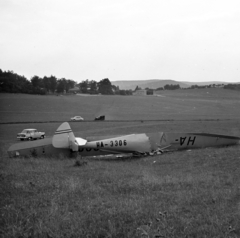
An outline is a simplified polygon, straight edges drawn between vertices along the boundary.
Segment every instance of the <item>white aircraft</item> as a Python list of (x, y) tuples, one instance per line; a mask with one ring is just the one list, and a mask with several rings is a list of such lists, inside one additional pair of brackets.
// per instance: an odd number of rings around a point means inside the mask
[(160, 154), (169, 151), (200, 148), (211, 147), (216, 147), (232, 145), (240, 143), (240, 137), (203, 133), (175, 133), (161, 132), (149, 133), (133, 134), (113, 136), (98, 136), (83, 138), (76, 138), (68, 122), (63, 122), (58, 128), (53, 137), (38, 141), (32, 141), (20, 143), (11, 146), (8, 151), (9, 157), (20, 156), (39, 156), (43, 155), (52, 156), (62, 154), (66, 156), (76, 155), (87, 156), (93, 156), (113, 154), (131, 154), (134, 156), (142, 156)]

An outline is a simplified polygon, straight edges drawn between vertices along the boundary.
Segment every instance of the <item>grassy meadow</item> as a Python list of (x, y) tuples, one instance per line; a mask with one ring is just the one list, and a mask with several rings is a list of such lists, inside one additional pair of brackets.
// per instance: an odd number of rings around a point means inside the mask
[(107, 120), (184, 120), (226, 119), (240, 119), (240, 95), (239, 91), (213, 88), (214, 89), (173, 90), (159, 91), (158, 96), (147, 96), (149, 97), (136, 96), (51, 96), (11, 94), (0, 94), (0, 114), (1, 112), (0, 122), (29, 122), (56, 121), (60, 122), (65, 121), (76, 115), (80, 115), (86, 120), (91, 121), (98, 115), (105, 114)]
[[(215, 133), (240, 136), (240, 92), (219, 89), (160, 91), (160, 96), (140, 97), (100, 96), (44, 96), (13, 94), (0, 94), (0, 148), (0, 237), (143, 237), (240, 237), (240, 145), (222, 148), (209, 148), (187, 151), (181, 151), (137, 159), (86, 159), (87, 164), (77, 167), (75, 161), (67, 158), (24, 158), (8, 159), (6, 149), (16, 141), (16, 134), (23, 129), (32, 127), (46, 132), (46, 136), (51, 136), (62, 121), (68, 121), (71, 116), (80, 115), (87, 120), (83, 122), (72, 122), (71, 126), (76, 136), (107, 135), (162, 131)], [(108, 121), (100, 122), (93, 122), (94, 117), (104, 113)]]

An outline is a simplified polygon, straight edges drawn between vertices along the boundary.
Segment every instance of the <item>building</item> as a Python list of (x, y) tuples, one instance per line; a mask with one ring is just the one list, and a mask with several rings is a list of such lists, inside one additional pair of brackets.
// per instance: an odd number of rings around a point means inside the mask
[(80, 91), (79, 87), (75, 86), (74, 88), (69, 89), (69, 91), (67, 92), (74, 94), (81, 92)]
[(143, 89), (139, 89), (133, 92), (134, 97), (135, 96), (146, 96), (147, 94), (147, 90)]

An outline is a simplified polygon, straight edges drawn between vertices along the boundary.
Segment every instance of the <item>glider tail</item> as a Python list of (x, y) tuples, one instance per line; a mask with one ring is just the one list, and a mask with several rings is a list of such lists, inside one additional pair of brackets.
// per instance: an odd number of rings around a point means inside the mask
[(80, 146), (85, 145), (87, 141), (81, 138), (76, 138), (68, 122), (64, 122), (59, 126), (54, 135), (52, 141), (52, 145), (56, 148), (72, 149), (74, 151), (78, 151), (78, 146)]

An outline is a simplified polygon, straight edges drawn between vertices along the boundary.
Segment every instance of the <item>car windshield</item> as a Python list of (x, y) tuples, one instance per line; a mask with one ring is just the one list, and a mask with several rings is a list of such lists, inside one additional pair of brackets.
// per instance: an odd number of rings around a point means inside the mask
[(37, 130), (35, 129), (29, 129), (31, 130), (27, 129), (25, 129), (20, 133), (26, 133), (37, 132)]

